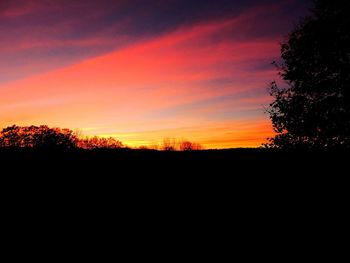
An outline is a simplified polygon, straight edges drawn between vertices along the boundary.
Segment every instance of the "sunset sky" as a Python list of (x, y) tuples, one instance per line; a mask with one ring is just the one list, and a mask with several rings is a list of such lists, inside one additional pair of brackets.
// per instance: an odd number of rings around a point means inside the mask
[(12, 125), (45, 125), (81, 130), (84, 135), (114, 136), (129, 146), (136, 147), (142, 145), (150, 146), (158, 144), (165, 138), (187, 139), (201, 144), (206, 148), (257, 147), (273, 134), (270, 120), (264, 109), (271, 100), (267, 90), (269, 82), (277, 78), (277, 73), (271, 62), (279, 59), (280, 44), (300, 17), (307, 13), (307, 1), (303, 0), (81, 0), (0, 0), (0, 128)]

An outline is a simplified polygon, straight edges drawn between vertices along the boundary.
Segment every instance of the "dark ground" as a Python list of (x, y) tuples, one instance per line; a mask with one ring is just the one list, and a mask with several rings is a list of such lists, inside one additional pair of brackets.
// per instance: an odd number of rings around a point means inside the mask
[(313, 198), (321, 195), (332, 196), (346, 194), (348, 187), (347, 179), (349, 172), (349, 152), (282, 151), (258, 149), (207, 150), (184, 152), (164, 152), (160, 151), (120, 149), (116, 150), (74, 150), (54, 151), (26, 149), (0, 149), (0, 177), (2, 185), (18, 191), (46, 192), (44, 196), (54, 193), (61, 198), (79, 193), (83, 196), (89, 195), (102, 196), (110, 196), (120, 195), (123, 200), (129, 200), (135, 196), (140, 196), (148, 197), (153, 195), (159, 201), (165, 196), (171, 196), (176, 199), (188, 196), (201, 198), (208, 197), (216, 199), (229, 200), (234, 197), (238, 200), (246, 201), (253, 197), (256, 203), (267, 198), (276, 201), (283, 197), (294, 199), (309, 195)]
[(297, 204), (306, 211), (316, 207), (333, 206), (347, 199), (349, 184), (347, 179), (349, 175), (349, 154), (345, 152), (279, 151), (263, 149), (210, 150), (186, 152), (166, 152), (143, 150), (92, 150), (42, 151), (30, 149), (0, 149), (0, 182), (3, 192), (8, 191), (11, 195), (5, 195), (8, 201), (21, 195), (21, 202), (26, 202), (26, 198), (35, 199), (42, 203), (47, 199), (59, 204), (63, 200), (71, 206), (77, 207), (84, 205), (111, 206), (113, 210), (119, 205), (131, 203), (137, 207), (141, 204), (144, 209), (155, 204), (164, 208), (180, 203), (187, 209), (195, 209), (200, 206), (204, 209), (209, 206), (213, 209), (220, 207), (225, 210), (239, 208), (245, 210), (258, 208), (263, 210), (273, 207), (275, 212)]
[(60, 172), (66, 174), (73, 172), (77, 175), (90, 174), (100, 175), (141, 174), (149, 176), (153, 174), (165, 175), (170, 174), (198, 176), (242, 176), (242, 174), (250, 174), (254, 176), (271, 176), (279, 178), (289, 175), (298, 176), (302, 175), (315, 176), (319, 173), (336, 176), (345, 175), (348, 162), (350, 160), (348, 152), (294, 151), (283, 151), (264, 149), (247, 149), (211, 150), (180, 152), (170, 152), (147, 150), (114, 149), (84, 150), (63, 150), (57, 151), (26, 149), (0, 149), (0, 163), (3, 172), (12, 174), (18, 171), (28, 173), (33, 170), (34, 174), (43, 172), (49, 174)]
[(111, 226), (118, 226), (119, 230), (150, 231), (146, 236), (152, 236), (153, 229), (173, 231), (173, 235), (187, 235), (192, 231), (197, 238), (208, 236), (208, 230), (223, 234), (233, 231), (233, 238), (239, 231), (243, 238), (249, 240), (251, 236), (261, 236), (259, 244), (263, 244), (266, 237), (270, 237), (272, 229), (276, 234), (276, 242), (282, 237), (293, 236), (297, 238), (308, 233), (315, 238), (326, 235), (324, 228), (327, 224), (336, 228), (347, 209), (348, 192), (349, 156), (346, 152), (286, 152), (257, 149), (214, 150), (193, 152), (166, 152), (131, 150), (101, 150), (41, 151), (29, 149), (0, 149), (0, 181), (2, 201), (2, 208), (8, 218), (19, 226), (34, 219), (38, 225), (56, 222), (52, 227), (59, 229), (62, 225), (75, 223), (73, 228), (81, 228), (85, 236), (92, 225), (97, 225), (109, 233)]

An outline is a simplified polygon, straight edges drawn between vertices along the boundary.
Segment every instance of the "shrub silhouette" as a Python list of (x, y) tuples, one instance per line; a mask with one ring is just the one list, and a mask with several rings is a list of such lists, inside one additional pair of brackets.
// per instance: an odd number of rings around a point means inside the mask
[(164, 151), (175, 151), (176, 149), (176, 141), (175, 139), (165, 138), (163, 141), (163, 143), (161, 149)]
[(180, 142), (179, 146), (181, 151), (185, 151), (200, 150), (202, 149), (201, 145), (199, 145), (199, 144), (188, 141), (183, 141), (181, 142)]
[(106, 138), (102, 138), (95, 136), (94, 137), (90, 137), (82, 139), (79, 139), (78, 143), (78, 147), (85, 149), (102, 149), (100, 148), (107, 149), (115, 149), (122, 148), (123, 146), (122, 142), (119, 141), (112, 137)]
[(175, 150), (185, 151), (200, 150), (204, 148), (199, 144), (185, 140), (181, 141), (177, 141), (176, 139), (165, 138), (167, 139), (164, 139), (161, 148), (164, 151), (177, 151)]
[(26, 147), (35, 148), (75, 148), (77, 144), (77, 138), (70, 129), (66, 129), (54, 128), (50, 128), (46, 125), (36, 126), (31, 126), (21, 127), (14, 125), (3, 129), (0, 133), (0, 147), (5, 147), (22, 148)]
[(277, 134), (274, 138), (271, 138), (268, 146), (282, 148), (304, 147), (309, 148), (348, 148), (350, 144), (350, 96), (349, 92), (350, 86), (350, 14), (349, 5), (344, 1), (335, 0), (331, 1), (325, 0), (317, 0), (311, 16), (306, 18), (290, 33), (286, 42), (281, 45), (281, 52), (282, 64), (278, 65), (280, 77), (288, 86), (282, 87), (272, 81), (270, 91), (275, 100), (270, 105), (268, 110), (274, 129)]

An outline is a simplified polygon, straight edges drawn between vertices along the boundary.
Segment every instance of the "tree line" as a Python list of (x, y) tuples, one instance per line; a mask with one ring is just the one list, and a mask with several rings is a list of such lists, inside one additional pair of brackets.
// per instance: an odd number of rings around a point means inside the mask
[[(7, 148), (24, 148), (47, 149), (71, 149), (75, 148), (86, 149), (116, 149), (125, 148), (122, 142), (113, 137), (104, 138), (96, 136), (88, 137), (81, 136), (77, 133), (69, 129), (51, 128), (46, 125), (34, 126), (20, 126), (14, 125), (5, 128), (0, 131), (0, 147)], [(173, 151), (177, 150), (184, 151), (198, 150), (202, 149), (201, 145), (186, 140), (178, 141), (174, 139), (164, 139), (163, 143), (160, 147), (161, 150), (168, 151)], [(141, 149), (146, 149), (146, 147), (141, 147)]]
[(46, 125), (34, 126), (18, 126), (14, 125), (9, 127), (5, 128), (0, 131), (0, 147), (17, 148), (63, 149), (70, 149), (74, 148), (91, 149), (105, 148), (114, 149), (123, 147), (122, 143), (114, 138), (100, 138), (96, 136), (89, 138), (90, 137), (80, 138), (76, 133), (69, 129), (51, 128)]

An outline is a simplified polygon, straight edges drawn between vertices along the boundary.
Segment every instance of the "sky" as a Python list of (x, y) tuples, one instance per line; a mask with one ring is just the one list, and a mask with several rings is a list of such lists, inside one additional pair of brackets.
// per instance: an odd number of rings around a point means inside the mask
[(0, 0), (0, 128), (12, 125), (47, 125), (81, 131), (85, 135), (114, 136), (130, 147), (159, 145), (164, 138), (173, 138), (200, 143), (205, 148), (255, 147), (264, 143), (267, 137), (273, 136), (272, 126), (265, 109), (272, 100), (268, 93), (268, 83), (278, 78), (277, 72), (271, 62), (279, 59), (280, 45), (298, 20), (308, 12), (308, 1), (302, 0), (111, 0)]

